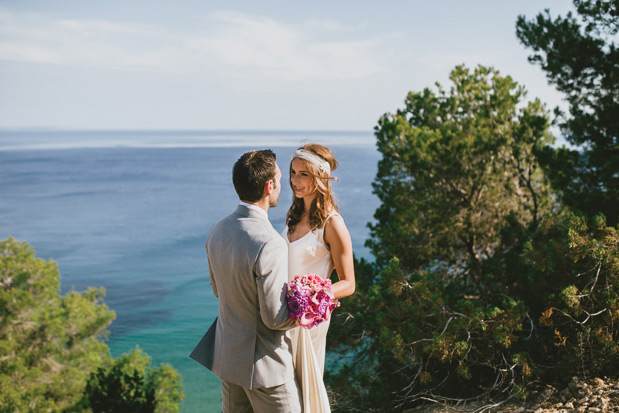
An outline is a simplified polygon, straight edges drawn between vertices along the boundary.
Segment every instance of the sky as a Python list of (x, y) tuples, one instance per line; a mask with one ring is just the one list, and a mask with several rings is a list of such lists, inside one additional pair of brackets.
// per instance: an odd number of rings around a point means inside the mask
[(550, 86), (540, 68), (527, 62), (528, 52), (515, 36), (515, 23), (519, 14), (532, 18), (547, 7), (554, 16), (574, 9), (570, 0), (435, 0), (375, 0), (259, 0), (220, 1), (194, 0), (165, 1), (151, 0), (0, 0), (0, 129), (214, 130), (372, 130), (381, 115), (402, 109), (407, 92), (435, 88), (436, 81), (449, 88), (449, 72), (460, 63), (472, 69), (479, 64), (493, 67), (527, 87), (529, 99), (538, 97), (550, 107), (563, 106), (561, 95)]

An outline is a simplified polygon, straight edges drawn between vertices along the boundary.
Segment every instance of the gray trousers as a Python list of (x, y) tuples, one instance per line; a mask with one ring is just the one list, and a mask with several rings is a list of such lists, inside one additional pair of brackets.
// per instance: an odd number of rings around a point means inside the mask
[(246, 412), (265, 413), (275, 412), (286, 413), (302, 413), (301, 393), (295, 381), (288, 382), (281, 385), (267, 388), (249, 389), (222, 380), (222, 405), (224, 413), (242, 413)]

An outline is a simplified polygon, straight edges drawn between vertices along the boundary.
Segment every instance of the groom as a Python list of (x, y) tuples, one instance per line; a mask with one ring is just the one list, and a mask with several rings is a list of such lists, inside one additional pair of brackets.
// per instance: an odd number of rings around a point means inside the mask
[(240, 157), (233, 167), (233, 184), (241, 201), (235, 212), (216, 223), (209, 232), (206, 243), (211, 285), (219, 301), (218, 318), (189, 356), (211, 370), (222, 380), (222, 403), (224, 412), (301, 412), (300, 393), (295, 381), (289, 335), (285, 332), (296, 325), (289, 317), (285, 295), (288, 278), (288, 255), (286, 242), (274, 229), (268, 219), (267, 209), (277, 206), (281, 187), (281, 172), (276, 162), (276, 155), (271, 150), (249, 151)]

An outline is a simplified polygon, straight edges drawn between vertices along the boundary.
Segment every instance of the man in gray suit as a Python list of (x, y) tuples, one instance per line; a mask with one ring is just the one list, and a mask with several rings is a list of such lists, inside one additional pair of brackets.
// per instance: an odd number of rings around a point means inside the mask
[(222, 403), (224, 412), (300, 412), (301, 408), (300, 393), (295, 381), (289, 334), (285, 331), (295, 326), (289, 315), (285, 295), (286, 291), (288, 260), (287, 245), (268, 220), (267, 209), (277, 206), (281, 185), (281, 172), (276, 162), (276, 155), (270, 149), (244, 153), (235, 164), (233, 170), (233, 183), (241, 202), (235, 212), (216, 223), (209, 232), (206, 243), (211, 285), (215, 294), (219, 299), (218, 317), (190, 356), (214, 372), (222, 381)]

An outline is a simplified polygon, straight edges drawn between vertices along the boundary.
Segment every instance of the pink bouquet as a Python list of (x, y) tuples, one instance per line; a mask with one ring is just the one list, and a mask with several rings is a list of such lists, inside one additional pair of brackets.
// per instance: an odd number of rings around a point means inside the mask
[(306, 274), (301, 276), (296, 275), (288, 284), (287, 298), (290, 316), (299, 325), (304, 328), (309, 329), (329, 319), (331, 312), (340, 305), (339, 301), (334, 298), (331, 287), (331, 280), (328, 279), (324, 280), (319, 276), (315, 274)]

